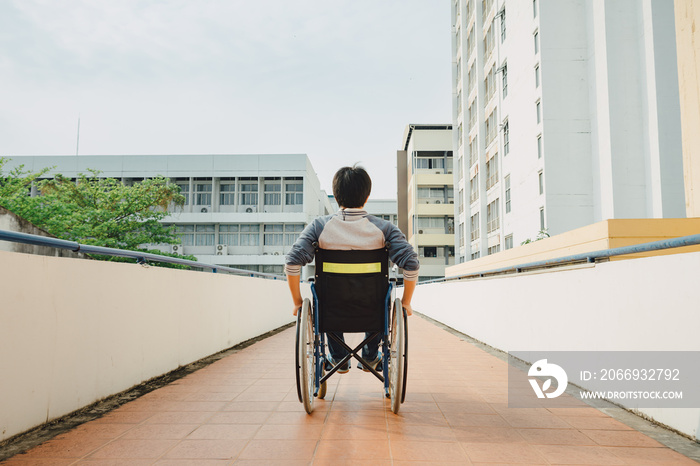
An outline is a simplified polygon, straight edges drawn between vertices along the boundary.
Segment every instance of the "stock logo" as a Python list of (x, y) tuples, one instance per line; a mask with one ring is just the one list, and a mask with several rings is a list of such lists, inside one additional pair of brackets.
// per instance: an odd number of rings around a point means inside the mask
[[(542, 359), (535, 362), (528, 371), (528, 377), (551, 377), (546, 379), (540, 388), (537, 378), (529, 378), (528, 380), (538, 398), (554, 398), (560, 396), (566, 389), (568, 382), (568, 378), (566, 373), (559, 365), (547, 363), (547, 359)], [(547, 392), (551, 387), (553, 377), (557, 382), (557, 388), (552, 392)]]

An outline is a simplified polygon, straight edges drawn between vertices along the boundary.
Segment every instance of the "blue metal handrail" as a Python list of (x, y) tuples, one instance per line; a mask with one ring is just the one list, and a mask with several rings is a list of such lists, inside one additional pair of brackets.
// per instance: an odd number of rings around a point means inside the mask
[(501, 274), (512, 272), (518, 273), (526, 269), (533, 269), (582, 262), (594, 263), (598, 259), (616, 256), (647, 252), (696, 245), (700, 244), (700, 234), (686, 236), (634, 245), (564, 256), (559, 258), (536, 261), (522, 264), (466, 274), (419, 282), (418, 284), (426, 284), (481, 277), (488, 275)]
[(258, 272), (204, 263), (155, 254), (97, 246), (86, 245), (71, 241), (48, 237), (4, 230), (0, 230), (0, 240), (12, 242), (51, 247), (89, 254), (95, 254), (136, 259), (139, 264), (147, 261), (160, 262), (190, 266), (210, 270), (215, 273), (219, 271), (273, 279), (278, 280), (286, 280), (285, 276)]

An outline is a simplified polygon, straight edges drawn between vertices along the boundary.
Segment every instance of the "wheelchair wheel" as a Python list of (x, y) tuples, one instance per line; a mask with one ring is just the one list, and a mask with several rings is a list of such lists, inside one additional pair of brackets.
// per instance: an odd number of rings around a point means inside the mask
[(301, 394), (302, 402), (307, 413), (311, 413), (313, 411), (315, 375), (314, 352), (314, 333), (310, 300), (308, 298), (303, 301), (299, 323), (299, 338), (297, 350), (297, 356), (299, 363), (298, 369), (300, 380)]
[(303, 403), (301, 382), (302, 380), (301, 368), (300, 359), (300, 353), (299, 349), (300, 345), (300, 337), (301, 315), (301, 308), (297, 313), (296, 331), (295, 346), (295, 367), (296, 385), (298, 398), (299, 402)]
[(392, 323), (390, 341), (389, 374), (389, 390), (391, 401), (391, 409), (394, 414), (398, 413), (401, 405), (403, 392), (405, 356), (405, 322), (403, 318), (403, 309), (400, 298), (394, 301), (394, 307), (392, 315)]
[(408, 316), (405, 310), (402, 307), (402, 313), (404, 324), (404, 355), (403, 374), (403, 378), (401, 399), (401, 403), (404, 403), (405, 399), (407, 382), (408, 362)]

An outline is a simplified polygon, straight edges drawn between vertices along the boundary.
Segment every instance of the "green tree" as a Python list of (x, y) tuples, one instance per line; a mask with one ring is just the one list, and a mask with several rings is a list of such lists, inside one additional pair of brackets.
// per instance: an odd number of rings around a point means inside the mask
[[(172, 229), (158, 222), (167, 216), (168, 205), (183, 205), (185, 199), (177, 185), (167, 183), (167, 179), (160, 177), (145, 180), (128, 187), (116, 179), (99, 177), (100, 171), (89, 170), (89, 174), (80, 174), (77, 180), (72, 180), (59, 174), (51, 179), (40, 180), (50, 169), (44, 169), (37, 173), (32, 173), (19, 166), (5, 175), (2, 170), (8, 159), (0, 158), (0, 204), (39, 227), (60, 238), (98, 246), (144, 251), (139, 245), (148, 244), (175, 244), (181, 242)], [(32, 182), (42, 195), (33, 197), (28, 195)]]

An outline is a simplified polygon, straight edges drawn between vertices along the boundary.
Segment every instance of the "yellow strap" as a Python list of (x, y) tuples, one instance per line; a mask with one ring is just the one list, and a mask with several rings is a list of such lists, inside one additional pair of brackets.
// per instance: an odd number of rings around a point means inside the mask
[(333, 263), (325, 262), (323, 265), (323, 272), (331, 273), (348, 274), (376, 273), (381, 272), (381, 262), (371, 263)]

